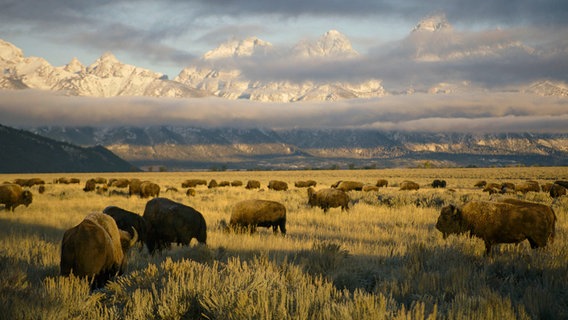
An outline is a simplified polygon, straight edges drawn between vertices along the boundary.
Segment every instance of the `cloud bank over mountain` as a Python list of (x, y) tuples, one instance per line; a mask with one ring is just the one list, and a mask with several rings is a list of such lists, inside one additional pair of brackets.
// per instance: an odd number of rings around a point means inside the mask
[(561, 98), (519, 94), (495, 93), (485, 95), (467, 94), (436, 96), (425, 94), (367, 99), (346, 100), (335, 102), (281, 104), (211, 98), (177, 99), (142, 97), (115, 97), (111, 98), (73, 97), (37, 90), (20, 91), (0, 91), (0, 111), (3, 123), (23, 127), (68, 125), (73, 126), (121, 126), (178, 125), (211, 127), (276, 128), (368, 128), (392, 130), (462, 132), (566, 132), (568, 120), (567, 107), (568, 101)]

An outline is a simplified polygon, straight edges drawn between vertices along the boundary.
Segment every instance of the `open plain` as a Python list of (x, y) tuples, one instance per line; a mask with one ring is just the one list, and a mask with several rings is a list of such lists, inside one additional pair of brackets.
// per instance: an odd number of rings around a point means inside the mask
[[(542, 185), (568, 179), (568, 167), (512, 167), (508, 168), (388, 169), (374, 170), (252, 171), (59, 174), (0, 174), (0, 182), (11, 182), (19, 178), (39, 178), (45, 181), (43, 194), (36, 185), (32, 187), (33, 201), (28, 207), (20, 206), (13, 212), (0, 210), (0, 313), (7, 319), (553, 319), (568, 318), (568, 196), (552, 199), (547, 192), (512, 192), (490, 195), (474, 185), (479, 181), (520, 184), (533, 179)], [(142, 215), (148, 198), (128, 195), (128, 188), (109, 187), (105, 192), (84, 192), (85, 181), (95, 177), (149, 180), (160, 186), (160, 195), (192, 207), (202, 213), (207, 223), (207, 246), (200, 245), (194, 240), (189, 247), (176, 245), (153, 256), (137, 245), (129, 252), (127, 272), (101, 289), (90, 292), (87, 280), (58, 276), (63, 232), (81, 222), (86, 215), (113, 205)], [(462, 235), (443, 238), (435, 226), (441, 207), (450, 204), (462, 205), (471, 200), (494, 200), (500, 197), (523, 199), (552, 206), (557, 216), (555, 241), (544, 248), (532, 250), (528, 243), (496, 245), (491, 256), (485, 256), (483, 240)], [(255, 234), (225, 232), (222, 221), (228, 222), (233, 204), (246, 199), (277, 200), (287, 208), (286, 236), (259, 227)], [(347, 191), (351, 199), (348, 212), (334, 207), (325, 214), (321, 208), (308, 206), (307, 188), (294, 186), (296, 181), (315, 180), (315, 190), (329, 187), (340, 180), (358, 181), (374, 187), (379, 179), (388, 180), (388, 186), (366, 191)], [(239, 186), (196, 186), (194, 195), (188, 196), (182, 183), (189, 179), (244, 182)], [(267, 188), (270, 179), (288, 183), (288, 190), (277, 191)], [(415, 181), (420, 190), (400, 191), (400, 184), (406, 180)], [(79, 178), (80, 184), (53, 183), (60, 177)], [(260, 189), (245, 189), (248, 180), (260, 180)], [(432, 188), (431, 183), (436, 179), (447, 181), (445, 188)]]

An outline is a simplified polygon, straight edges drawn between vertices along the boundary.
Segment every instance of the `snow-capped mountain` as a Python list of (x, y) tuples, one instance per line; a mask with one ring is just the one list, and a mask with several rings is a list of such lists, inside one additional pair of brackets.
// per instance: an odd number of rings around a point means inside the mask
[[(238, 99), (268, 102), (329, 101), (348, 99), (381, 97), (392, 94), (410, 94), (417, 92), (445, 94), (463, 91), (479, 90), (470, 79), (443, 79), (437, 83), (417, 83), (399, 84), (399, 88), (383, 88), (384, 75), (380, 74), (362, 77), (352, 81), (294, 80), (264, 80), (252, 77), (249, 71), (257, 67), (258, 58), (265, 63), (275, 61), (283, 65), (296, 63), (300, 66), (366, 62), (358, 52), (354, 50), (348, 37), (336, 30), (330, 30), (317, 39), (303, 40), (291, 48), (276, 48), (270, 43), (255, 37), (250, 37), (243, 40), (230, 40), (205, 53), (200, 60), (186, 67), (171, 81), (163, 74), (120, 62), (112, 53), (105, 53), (90, 65), (84, 66), (76, 57), (64, 66), (52, 66), (42, 57), (26, 57), (20, 48), (0, 39), (0, 89), (16, 90), (29, 88), (64, 92), (69, 95), (103, 97), (126, 96), (177, 97), (183, 98), (213, 96), (229, 99)], [(455, 31), (444, 15), (440, 14), (429, 17), (419, 22), (389, 55), (420, 65), (439, 62), (458, 62), (495, 57), (504, 58), (510, 57), (527, 59), (538, 58), (539, 50), (499, 34), (499, 29), (487, 37)], [(543, 80), (521, 86), (507, 87), (507, 90), (542, 95), (566, 96), (567, 86), (564, 82)]]

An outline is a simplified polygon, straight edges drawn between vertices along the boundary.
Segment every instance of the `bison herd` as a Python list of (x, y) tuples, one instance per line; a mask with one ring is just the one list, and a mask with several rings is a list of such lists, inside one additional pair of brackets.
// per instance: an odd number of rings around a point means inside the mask
[[(128, 188), (127, 195), (153, 199), (147, 201), (142, 215), (114, 206), (108, 206), (100, 212), (87, 215), (78, 225), (65, 231), (61, 244), (60, 274), (65, 276), (71, 274), (90, 278), (93, 289), (101, 287), (111, 278), (125, 271), (129, 249), (138, 242), (152, 254), (168, 249), (172, 244), (189, 245), (193, 239), (205, 246), (207, 241), (207, 224), (203, 214), (189, 206), (160, 196), (160, 186), (154, 182), (135, 179), (113, 179), (93, 178), (87, 180), (83, 189), (86, 192), (105, 190), (109, 188)], [(486, 255), (491, 254), (491, 246), (502, 243), (518, 243), (527, 239), (532, 249), (543, 247), (554, 240), (556, 216), (552, 208), (543, 204), (513, 199), (486, 201), (468, 201), (461, 206), (449, 205), (442, 207), (435, 226), (445, 238), (452, 234), (466, 233), (484, 240)], [(286, 234), (287, 209), (281, 202), (259, 199), (241, 200), (233, 205), (228, 226), (223, 220), (220, 224), (228, 231), (240, 232), (244, 231), (255, 232), (257, 227), (272, 228), (274, 233)], [(330, 186), (316, 190), (317, 183), (313, 180), (294, 182), (295, 188), (307, 188), (307, 206), (321, 208), (325, 214), (333, 207), (348, 212), (351, 201), (349, 191), (377, 191), (388, 186), (388, 180), (380, 179), (375, 185), (352, 181), (338, 181)], [(547, 191), (553, 199), (567, 194), (568, 182), (560, 181), (542, 186), (533, 180), (517, 185), (506, 183), (497, 184), (480, 181), (474, 186), (490, 193), (533, 192)], [(41, 179), (18, 179), (13, 182), (0, 184), (0, 201), (8, 212), (21, 205), (27, 206), (32, 203), (33, 196), (29, 188), (35, 185), (45, 186)], [(192, 179), (181, 183), (182, 188), (188, 188), (187, 195), (195, 196), (195, 187), (202, 185), (212, 189), (222, 186), (243, 186), (241, 181), (221, 182)], [(276, 191), (288, 191), (288, 184), (284, 181), (270, 180), (266, 188)], [(410, 190), (419, 190), (420, 185), (412, 181), (403, 181), (399, 186), (401, 191)], [(261, 189), (261, 183), (256, 180), (248, 180), (245, 189)], [(436, 179), (429, 185), (433, 188), (446, 188), (446, 181)], [(59, 178), (54, 183), (79, 183), (78, 179)], [(173, 186), (165, 190), (177, 191)]]

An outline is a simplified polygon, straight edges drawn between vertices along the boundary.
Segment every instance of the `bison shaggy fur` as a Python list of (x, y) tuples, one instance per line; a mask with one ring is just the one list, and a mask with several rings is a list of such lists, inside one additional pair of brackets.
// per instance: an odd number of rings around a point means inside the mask
[(260, 189), (261, 186), (260, 181), (256, 180), (249, 180), (246, 185), (245, 188), (248, 189)]
[(102, 213), (91, 213), (81, 223), (65, 232), (62, 241), (61, 250), (60, 271), (61, 275), (66, 276), (74, 273), (75, 276), (93, 278), (91, 288), (94, 289), (104, 286), (107, 281), (116, 275), (122, 275), (126, 268), (128, 251), (137, 239), (137, 232), (133, 238), (128, 232), (119, 229), (112, 217)]
[(264, 227), (268, 228), (272, 227), (274, 233), (276, 233), (279, 227), (282, 234), (286, 234), (286, 209), (284, 205), (278, 202), (267, 200), (252, 199), (238, 202), (233, 207), (230, 219), (229, 226), (234, 229), (243, 229), (248, 228), (251, 233), (255, 232), (257, 227)]
[(503, 243), (518, 243), (527, 239), (532, 248), (545, 247), (550, 237), (551, 243), (554, 237), (556, 218), (554, 211), (548, 206), (541, 204), (518, 200), (508, 199), (501, 202), (479, 201), (470, 201), (462, 207), (451, 205), (442, 208), (435, 228), (443, 233), (444, 238), (451, 234), (469, 233), (471, 236), (475, 236), (483, 240), (485, 244), (485, 254), (490, 255), (492, 245)]
[(140, 198), (159, 197), (160, 191), (160, 187), (158, 184), (148, 181), (144, 181), (140, 184), (140, 188), (139, 193)]
[(308, 180), (306, 181), (296, 181), (294, 184), (296, 188), (300, 188), (315, 187), (317, 184), (317, 182), (313, 180)]
[(375, 185), (380, 188), (381, 187), (388, 187), (388, 180), (384, 179), (378, 179)]
[(345, 192), (351, 191), (352, 190), (361, 191), (364, 185), (366, 185), (362, 182), (354, 181), (342, 181), (334, 188), (341, 190)]
[(31, 191), (27, 190), (23, 190), (21, 186), (16, 184), (2, 184), (0, 187), (0, 204), (5, 204), (5, 211), (14, 211), (19, 205), (23, 205), (28, 206), (32, 203), (33, 197)]
[(401, 191), (412, 190), (419, 190), (419, 186), (416, 182), (410, 181), (403, 181), (400, 185), (400, 189)]
[(308, 203), (311, 207), (318, 206), (326, 212), (331, 208), (341, 207), (341, 211), (348, 211), (350, 207), (348, 207), (350, 199), (348, 194), (342, 190), (333, 188), (327, 188), (316, 191), (311, 187), (307, 189), (308, 195)]
[(207, 229), (206, 222), (202, 214), (193, 208), (166, 198), (154, 198), (146, 203), (143, 217), (146, 222), (147, 230), (146, 245), (150, 253), (154, 253), (157, 250), (161, 250), (167, 247), (172, 243), (176, 243), (188, 246), (194, 237), (200, 244), (206, 244), (207, 236)]
[(567, 194), (567, 189), (561, 185), (554, 183), (550, 188), (549, 193), (552, 198), (558, 198)]
[(447, 183), (446, 182), (445, 180), (436, 179), (432, 182), (431, 186), (434, 188), (445, 188)]

